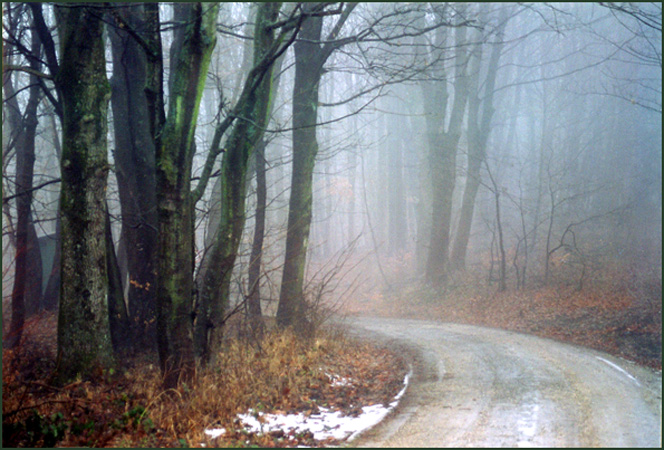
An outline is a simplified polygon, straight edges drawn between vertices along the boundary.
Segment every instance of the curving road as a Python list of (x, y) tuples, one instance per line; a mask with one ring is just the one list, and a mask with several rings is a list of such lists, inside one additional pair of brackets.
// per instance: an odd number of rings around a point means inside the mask
[(369, 318), (347, 318), (353, 332), (362, 336), (390, 340), (394, 346), (413, 355), (415, 363), (413, 380), (395, 413), (382, 423), (352, 442), (353, 446), (384, 447), (570, 447), (661, 447), (661, 372), (653, 371), (593, 350), (502, 330), (425, 321)]

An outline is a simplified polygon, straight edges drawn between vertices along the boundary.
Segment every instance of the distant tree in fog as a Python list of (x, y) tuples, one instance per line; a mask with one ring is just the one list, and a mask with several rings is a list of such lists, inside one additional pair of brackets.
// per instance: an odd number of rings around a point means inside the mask
[[(11, 348), (20, 343), (26, 313), (33, 313), (42, 307), (40, 303), (42, 284), (41, 257), (32, 214), (33, 180), (35, 157), (35, 141), (38, 122), (37, 111), (42, 98), (42, 93), (38, 81), (42, 66), (37, 56), (29, 60), (29, 95), (26, 106), (22, 112), (17, 97), (18, 93), (14, 85), (8, 66), (12, 66), (10, 53), (14, 51), (12, 44), (6, 43), (3, 47), (3, 90), (7, 105), (8, 121), (11, 128), (10, 139), (16, 159), (16, 177), (15, 181), (17, 220), (15, 232), (16, 236), (15, 274), (11, 305), (12, 309), (10, 329), (3, 341), (4, 346)], [(17, 35), (21, 17), (27, 10), (27, 5), (19, 5), (7, 9), (7, 22), (10, 35)], [(41, 53), (41, 42), (38, 34), (34, 30), (30, 33), (31, 41), (30, 55), (37, 55)], [(4, 157), (12, 148), (3, 149), (3, 167), (5, 164)]]
[[(464, 268), (468, 243), (475, 206), (475, 200), (480, 184), (480, 169), (486, 155), (486, 148), (491, 128), (491, 121), (494, 113), (493, 98), (496, 80), (504, 38), (504, 30), (512, 12), (505, 7), (501, 9), (495, 29), (487, 22), (487, 8), (483, 3), (480, 7), (480, 23), (484, 26), (486, 31), (492, 34), (495, 42), (489, 43), (485, 37), (479, 35), (471, 48), (471, 58), (468, 114), (467, 123), (468, 147), (466, 179), (456, 232), (451, 252), (451, 262), (454, 268)], [(483, 64), (483, 47), (490, 47), (490, 54), (485, 76), (480, 84), (480, 74)]]
[[(469, 77), (468, 66), (470, 55), (467, 27), (460, 23), (466, 21), (466, 14), (470, 11), (468, 6), (460, 6), (454, 11), (450, 5), (438, 5), (434, 10), (435, 20), (445, 22), (450, 20), (448, 16), (454, 17), (458, 26), (454, 29), (453, 60), (453, 76), (451, 69), (442, 63), (451, 56), (435, 54), (445, 53), (450, 46), (449, 30), (441, 27), (436, 30), (435, 44), (428, 51), (439, 61), (431, 70), (431, 80), (420, 82), (425, 112), (429, 150), (429, 166), (432, 193), (431, 232), (425, 275), (428, 282), (438, 285), (445, 283), (449, 269), (450, 238), (452, 215), (452, 202), (456, 179), (457, 152), (469, 93)], [(453, 97), (451, 107), (448, 107), (448, 82), (452, 79)]]

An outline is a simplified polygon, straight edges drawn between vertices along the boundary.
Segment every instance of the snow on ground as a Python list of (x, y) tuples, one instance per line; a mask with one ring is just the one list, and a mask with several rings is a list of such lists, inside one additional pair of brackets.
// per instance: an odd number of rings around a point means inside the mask
[[(307, 415), (302, 413), (294, 414), (273, 414), (250, 411), (244, 414), (239, 414), (238, 418), (248, 432), (265, 433), (281, 430), (287, 435), (291, 432), (297, 434), (310, 431), (316, 440), (324, 440), (330, 438), (351, 441), (363, 432), (379, 423), (394, 409), (405, 392), (413, 370), (404, 377), (404, 386), (387, 407), (379, 404), (364, 406), (361, 413), (356, 416), (344, 416), (342, 412), (319, 407), (319, 413)], [(224, 428), (212, 428), (204, 431), (212, 440), (226, 433)], [(349, 380), (341, 379), (345, 383)]]

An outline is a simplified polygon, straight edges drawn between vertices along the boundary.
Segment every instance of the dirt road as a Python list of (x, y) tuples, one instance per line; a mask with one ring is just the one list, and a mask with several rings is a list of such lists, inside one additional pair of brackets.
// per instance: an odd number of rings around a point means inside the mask
[(391, 340), (395, 347), (412, 353), (415, 358), (413, 381), (394, 415), (353, 442), (353, 446), (386, 447), (497, 447), (537, 446), (556, 447), (579, 446), (661, 447), (661, 373), (640, 367), (600, 352), (525, 335), (493, 329), (425, 321), (365, 318), (347, 319), (355, 333)]

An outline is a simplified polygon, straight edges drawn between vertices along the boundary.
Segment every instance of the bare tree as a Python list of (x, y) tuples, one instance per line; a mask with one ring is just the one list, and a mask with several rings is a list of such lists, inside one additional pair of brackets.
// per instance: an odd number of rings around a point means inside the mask
[[(16, 151), (16, 179), (15, 188), (17, 192), (16, 203), (17, 210), (15, 276), (12, 294), (12, 309), (10, 329), (3, 342), (9, 348), (16, 346), (21, 340), (26, 312), (33, 313), (40, 307), (42, 280), (41, 257), (31, 212), (33, 179), (35, 156), (35, 140), (38, 123), (37, 111), (41, 98), (41, 90), (37, 81), (37, 75), (31, 73), (29, 77), (29, 97), (23, 112), (21, 112), (9, 71), (5, 70), (3, 74), (3, 88), (8, 104), (10, 122), (12, 127), (12, 137)], [(32, 30), (31, 35), (31, 55), (41, 54), (41, 42), (37, 33)], [(12, 49), (12, 45), (4, 45), (3, 50), (3, 64), (9, 65), (9, 53)], [(36, 57), (30, 60), (29, 68), (33, 71), (39, 73), (41, 65)], [(17, 26), (16, 15), (22, 11), (10, 11), (9, 23), (10, 29)]]
[[(504, 29), (512, 12), (505, 7), (501, 10), (495, 30), (489, 30), (494, 36), (495, 41), (491, 46), (491, 51), (486, 70), (486, 75), (480, 85), (480, 76), (483, 48), (486, 44), (486, 38), (479, 36), (472, 50), (471, 75), (468, 112), (468, 158), (466, 180), (461, 208), (451, 256), (452, 263), (457, 268), (464, 268), (467, 248), (473, 217), (475, 200), (480, 184), (480, 169), (486, 155), (486, 148), (491, 128), (491, 121), (494, 111), (493, 96), (504, 36)], [(486, 5), (481, 5), (480, 22), (488, 28)], [(479, 93), (483, 85), (483, 96)]]
[(298, 40), (295, 44), (295, 82), (293, 90), (293, 164), (286, 246), (286, 250), (277, 320), (280, 326), (297, 326), (299, 330), (306, 331), (308, 327), (304, 315), (304, 294), (303, 290), (304, 272), (312, 212), (312, 177), (318, 146), (316, 135), (318, 100), (318, 89), (325, 63), (333, 51), (341, 47), (346, 41), (336, 39), (356, 4), (347, 4), (327, 37), (325, 45), (320, 43), (322, 37), (323, 17), (312, 15), (323, 8), (325, 4), (303, 4), (303, 12), (312, 14), (301, 26)]
[[(455, 29), (454, 58), (455, 71), (453, 80), (454, 94), (449, 120), (447, 118), (448, 106), (447, 69), (439, 64), (432, 75), (432, 81), (421, 82), (426, 114), (427, 132), (429, 143), (430, 171), (432, 194), (432, 208), (431, 235), (425, 276), (428, 282), (439, 285), (446, 281), (449, 268), (449, 253), (452, 212), (452, 199), (455, 186), (457, 153), (469, 91), (468, 63), (470, 55), (468, 48), (467, 30), (465, 26), (459, 26)], [(436, 44), (432, 52), (443, 52), (446, 47), (447, 34), (445, 28), (438, 28), (436, 32)], [(436, 8), (437, 20), (447, 21), (446, 14), (452, 14), (448, 6)], [(465, 21), (466, 6), (462, 6), (457, 13)], [(443, 62), (445, 57), (438, 57)]]

